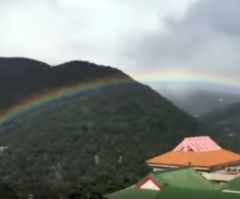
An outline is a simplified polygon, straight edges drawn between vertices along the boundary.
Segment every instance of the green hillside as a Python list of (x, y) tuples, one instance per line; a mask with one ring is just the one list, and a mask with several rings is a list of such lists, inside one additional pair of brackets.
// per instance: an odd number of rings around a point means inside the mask
[(112, 68), (103, 67), (89, 64), (83, 67), (81, 62), (73, 62), (68, 69), (68, 64), (54, 70), (59, 71), (57, 81), (64, 82), (64, 74), (68, 74), (66, 78), (70, 79), (71, 75), (75, 81), (80, 73), (80, 83), (104, 77), (116, 78), (120, 76), (130, 80), (128, 84), (123, 84), (97, 89), (66, 99), (55, 101), (47, 107), (41, 107), (36, 111), (22, 117), (18, 120), (13, 120), (7, 128), (0, 128), (0, 146), (9, 146), (0, 156), (0, 169), (1, 180), (15, 189), (22, 198), (31, 193), (37, 198), (70, 198), (77, 195), (97, 195), (118, 190), (134, 183), (145, 175), (150, 169), (146, 167), (145, 160), (153, 156), (166, 151), (173, 147), (185, 136), (198, 135), (198, 123), (188, 115), (176, 107), (170, 102), (148, 87), (133, 81), (127, 75)]
[(205, 126), (208, 132), (212, 132), (218, 142), (224, 146), (228, 146), (233, 150), (239, 152), (240, 152), (240, 104), (238, 103), (239, 104), (232, 105), (219, 111), (216, 111), (202, 117), (201, 121)]
[(2, 179), (18, 189), (34, 192), (38, 193), (40, 187), (49, 183), (58, 183), (50, 181), (60, 175), (61, 183), (70, 182), (69, 186), (76, 186), (76, 189), (90, 189), (91, 191), (103, 193), (106, 191), (116, 190), (134, 182), (144, 175), (148, 171), (144, 161), (148, 158), (167, 150), (177, 144), (183, 136), (187, 136), (189, 132), (197, 133), (195, 121), (182, 112), (177, 109), (168, 102), (162, 99), (154, 92), (145, 88), (139, 90), (132, 85), (121, 91), (117, 89), (108, 93), (107, 91), (94, 95), (81, 97), (68, 102), (54, 109), (43, 112), (18, 124), (13, 128), (1, 133), (0, 138), (1, 145), (10, 147), (1, 157), (0, 165), (2, 169)]

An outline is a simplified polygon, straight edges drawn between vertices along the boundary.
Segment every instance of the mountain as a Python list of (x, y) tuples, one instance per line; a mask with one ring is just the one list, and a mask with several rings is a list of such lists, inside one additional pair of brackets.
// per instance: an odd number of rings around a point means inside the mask
[(179, 86), (178, 90), (182, 90), (185, 92), (176, 92), (170, 91), (166, 89), (159, 89), (159, 93), (160, 92), (170, 100), (179, 107), (187, 112), (193, 116), (197, 118), (214, 112), (217, 112), (235, 104), (240, 101), (240, 93), (235, 91), (230, 91), (226, 89), (212, 88), (213, 87), (207, 88), (192, 88), (185, 91), (183, 90), (185, 89), (180, 87), (182, 86)]
[(110, 67), (103, 67), (87, 62), (77, 61), (73, 61), (56, 66), (51, 66), (42, 62), (25, 58), (0, 58), (0, 92), (1, 90), (0, 108), (8, 106), (18, 102), (36, 93), (43, 92), (48, 90), (83, 82), (90, 81), (96, 79), (101, 79), (106, 77), (125, 78), (130, 78), (125, 74), (118, 70)]
[(51, 102), (53, 106), (37, 110), (35, 114), (24, 115), (21, 121), (16, 123), (9, 128), (0, 128), (0, 146), (5, 147), (0, 156), (0, 173), (2, 182), (14, 188), (22, 199), (32, 194), (37, 198), (81, 198), (84, 194), (86, 197), (99, 198), (99, 194), (108, 193), (130, 185), (134, 183), (149, 171), (145, 164), (146, 159), (168, 150), (177, 144), (185, 136), (199, 135), (199, 125), (197, 121), (150, 88), (135, 81), (122, 72), (116, 69), (79, 61), (69, 62), (55, 67), (33, 60), (17, 58), (11, 59), (1, 58), (0, 63), (0, 85), (3, 98), (2, 109), (39, 93), (49, 90), (94, 81), (101, 79), (122, 79), (127, 80), (125, 84), (108, 85), (65, 99)]
[(220, 139), (222, 140), (223, 144), (225, 143), (230, 146), (234, 149), (240, 152), (240, 103), (235, 104), (227, 107), (221, 110), (212, 112), (201, 117), (200, 120), (205, 126), (207, 130), (207, 131), (212, 132)]

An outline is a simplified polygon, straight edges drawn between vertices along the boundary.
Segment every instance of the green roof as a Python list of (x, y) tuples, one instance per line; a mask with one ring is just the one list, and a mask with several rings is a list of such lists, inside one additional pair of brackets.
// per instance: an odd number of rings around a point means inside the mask
[(223, 193), (219, 191), (213, 191), (190, 189), (174, 188), (168, 187), (165, 189), (161, 191), (143, 190), (138, 189), (134, 186), (131, 187), (111, 194), (107, 195), (104, 197), (111, 199), (239, 199), (239, 195), (237, 194)]
[(155, 199), (159, 193), (158, 191), (142, 189), (139, 189), (134, 186), (132, 186), (132, 187), (121, 190), (111, 194), (106, 195), (105, 197), (111, 199)]
[[(155, 199), (239, 199), (239, 195), (237, 194), (223, 193), (219, 191), (200, 190), (192, 189), (173, 188), (168, 188), (162, 191), (162, 192), (160, 191)], [(154, 199), (152, 198), (144, 198), (147, 199)], [(122, 198), (118, 198), (116, 199), (120, 199)], [(133, 199), (135, 198), (130, 198)]]
[(178, 169), (167, 171), (159, 171), (151, 173), (150, 176), (162, 187), (166, 186), (180, 188), (194, 189), (201, 190), (217, 190), (217, 188), (213, 184), (203, 177), (196, 171), (192, 168), (185, 168), (183, 169)]
[(228, 182), (223, 188), (224, 189), (233, 190), (240, 191), (240, 177), (238, 177)]
[[(230, 197), (221, 197), (224, 196), (230, 196), (231, 194), (224, 193), (220, 193), (215, 186), (199, 174), (198, 172), (191, 168), (182, 168), (184, 169), (179, 169), (164, 171), (156, 171), (150, 174), (146, 177), (139, 181), (137, 184), (125, 189), (116, 192), (112, 194), (106, 195), (107, 198), (112, 199), (162, 199), (160, 198), (167, 199), (173, 199), (177, 198), (182, 199), (199, 199), (204, 197), (204, 199), (210, 198), (223, 199), (227, 199)], [(149, 176), (161, 187), (161, 191), (142, 189), (138, 188), (137, 185), (145, 181)], [(239, 198), (234, 195), (229, 198)]]

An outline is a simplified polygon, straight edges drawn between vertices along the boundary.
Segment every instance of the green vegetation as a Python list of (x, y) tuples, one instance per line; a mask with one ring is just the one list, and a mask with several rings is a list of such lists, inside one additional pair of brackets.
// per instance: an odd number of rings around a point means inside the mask
[[(42, 63), (25, 59), (0, 59), (0, 84), (1, 94), (0, 105), (2, 110), (34, 94), (51, 89), (82, 83), (104, 78), (121, 78), (129, 80), (129, 83), (116, 86), (110, 86), (56, 102), (16, 119), (11, 121), (6, 128), (0, 128), (0, 146), (8, 146), (8, 149), (0, 153), (0, 173), (1, 181), (9, 186), (21, 198), (27, 198), (32, 193), (35, 199), (54, 199), (101, 198), (102, 194), (113, 192), (135, 183), (151, 170), (145, 165), (145, 160), (151, 157), (167, 151), (181, 141), (183, 137), (199, 135), (199, 124), (191, 117), (176, 107), (170, 102), (148, 87), (136, 82), (120, 71), (109, 67), (103, 67), (85, 62), (70, 62), (54, 68)], [(179, 194), (186, 193), (186, 191), (179, 190)], [(164, 199), (165, 191), (160, 193)]]
[(0, 156), (1, 178), (7, 183), (17, 190), (21, 190), (21, 194), (34, 193), (39, 198), (44, 197), (46, 198), (49, 194), (62, 195), (68, 194), (73, 191), (97, 193), (102, 193), (111, 192), (130, 185), (146, 174), (149, 170), (144, 163), (146, 159), (163, 152), (174, 146), (181, 140), (183, 136), (189, 136), (188, 132), (198, 134), (196, 122), (190, 117), (153, 91), (146, 87), (136, 83), (126, 85), (100, 91), (95, 94), (80, 96), (65, 103), (61, 103), (53, 109), (46, 110), (17, 124), (0, 135), (0, 144), (4, 146), (9, 146), (9, 149)]
[(9, 186), (4, 183), (0, 183), (0, 198), (3, 199), (18, 199), (17, 193), (16, 192), (13, 188)]
[[(21, 197), (25, 198), (28, 193), (34, 194), (36, 198), (48, 198), (69, 197), (69, 195), (103, 193), (112, 192), (135, 183), (138, 179), (145, 175), (149, 170), (145, 164), (145, 160), (153, 156), (166, 151), (175, 146), (183, 137), (198, 134), (198, 123), (188, 115), (180, 110), (167, 100), (148, 87), (133, 81), (131, 83), (108, 87), (85, 93), (79, 96), (53, 103), (52, 106), (45, 107), (34, 114), (11, 123), (10, 128), (3, 128), (0, 137), (0, 145), (10, 147), (0, 155), (0, 171), (1, 179), (15, 189)], [(130, 78), (122, 72), (114, 69), (81, 62), (73, 62), (54, 68), (56, 86), (79, 78), (80, 82), (90, 81), (95, 78), (116, 77)], [(24, 74), (32, 68), (28, 65)], [(48, 71), (47, 67), (43, 69)]]

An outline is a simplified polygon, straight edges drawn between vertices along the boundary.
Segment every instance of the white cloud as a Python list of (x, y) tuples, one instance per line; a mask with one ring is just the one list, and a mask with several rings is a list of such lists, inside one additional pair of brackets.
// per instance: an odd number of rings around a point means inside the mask
[(43, 0), (36, 1), (26, 0), (13, 0), (0, 2), (0, 21), (2, 30), (0, 33), (0, 52), (1, 56), (23, 56), (36, 58), (54, 64), (73, 59), (82, 59), (104, 64), (121, 66), (121, 64), (127, 65), (127, 60), (122, 60), (125, 58), (121, 53), (132, 44), (128, 39), (128, 35), (139, 35), (137, 34), (159, 29), (159, 26), (163, 31), (165, 17), (172, 16), (179, 18), (183, 15), (188, 4), (195, 0), (176, 0), (168, 1), (164, 0), (160, 1), (154, 0), (147, 1), (139, 0), (141, 1), (131, 0), (127, 1), (107, 0)]
[[(238, 55), (240, 43), (239, 34), (240, 36), (240, 27), (238, 22), (240, 18), (240, 15), (237, 8), (240, 4), (240, 0), (232, 0), (227, 2), (224, 0), (203, 0), (196, 3), (192, 6), (181, 20), (168, 20), (169, 24), (168, 31), (163, 33), (161, 29), (143, 34), (136, 39), (132, 48), (129, 48), (129, 53), (132, 58), (131, 64), (142, 68), (143, 71), (155, 70), (160, 71), (174, 71), (185, 70), (194, 71), (195, 74), (200, 73), (210, 74), (216, 76), (223, 76), (230, 79), (238, 79), (240, 59)], [(188, 84), (188, 87), (194, 88), (196, 86), (205, 87), (201, 84), (199, 85)], [(147, 68), (146, 66), (151, 66)]]

